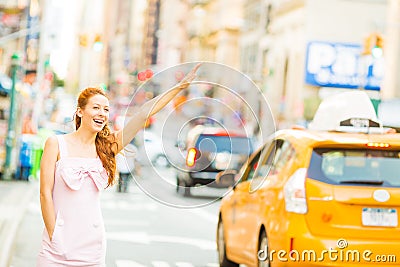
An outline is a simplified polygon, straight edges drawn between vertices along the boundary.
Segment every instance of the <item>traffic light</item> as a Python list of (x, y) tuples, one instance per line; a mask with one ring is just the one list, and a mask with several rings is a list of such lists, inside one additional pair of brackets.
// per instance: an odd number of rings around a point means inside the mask
[(93, 49), (94, 51), (99, 52), (103, 49), (103, 45), (102, 38), (100, 34), (96, 34), (94, 38)]
[(384, 40), (383, 37), (378, 33), (372, 33), (365, 38), (364, 43), (362, 55), (371, 55), (376, 58), (382, 57), (383, 53)]
[(376, 37), (376, 42), (375, 46), (383, 49), (384, 44), (384, 40), (382, 36), (379, 34), (377, 34)]
[(87, 47), (88, 45), (88, 38), (86, 34), (83, 34), (79, 35), (79, 45), (83, 47)]
[(378, 58), (382, 57), (383, 53), (383, 37), (381, 35), (377, 34), (375, 36), (375, 45), (372, 49), (372, 55), (374, 58)]
[(372, 35), (368, 35), (364, 40), (363, 50), (362, 55), (370, 55), (372, 51), (373, 45), (374, 47), (373, 41), (373, 37)]

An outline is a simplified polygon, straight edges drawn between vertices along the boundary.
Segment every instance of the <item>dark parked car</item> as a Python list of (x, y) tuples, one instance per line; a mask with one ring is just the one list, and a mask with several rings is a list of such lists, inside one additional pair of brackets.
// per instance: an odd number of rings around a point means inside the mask
[(228, 169), (237, 168), (242, 165), (253, 151), (253, 146), (252, 139), (243, 134), (234, 132), (221, 128), (199, 126), (195, 126), (188, 134), (186, 142), (186, 160), (185, 164), (181, 164), (177, 173), (177, 193), (183, 188), (185, 197), (190, 195), (190, 189), (195, 186), (202, 185), (206, 185), (212, 187), (220, 187), (224, 185), (215, 184), (215, 178), (218, 172)]

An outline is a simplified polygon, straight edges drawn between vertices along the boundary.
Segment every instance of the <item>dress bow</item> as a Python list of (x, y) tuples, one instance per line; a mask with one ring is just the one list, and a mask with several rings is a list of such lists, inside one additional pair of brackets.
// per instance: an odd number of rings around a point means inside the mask
[(102, 167), (91, 166), (93, 167), (79, 167), (63, 168), (60, 174), (63, 179), (69, 188), (73, 190), (79, 190), (84, 182), (85, 178), (90, 177), (94, 182), (99, 191), (103, 189), (107, 186), (108, 176), (106, 170)]

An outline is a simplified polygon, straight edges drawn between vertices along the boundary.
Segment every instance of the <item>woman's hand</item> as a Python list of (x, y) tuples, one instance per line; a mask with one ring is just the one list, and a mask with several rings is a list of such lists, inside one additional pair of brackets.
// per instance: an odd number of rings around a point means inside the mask
[(196, 77), (196, 73), (199, 68), (202, 64), (203, 63), (198, 63), (181, 81), (177, 84), (176, 88), (178, 88), (182, 90), (186, 89), (190, 84)]
[(142, 105), (139, 109), (132, 117), (129, 122), (125, 124), (124, 128), (116, 132), (115, 135), (117, 140), (118, 146), (116, 153), (123, 149), (134, 137), (139, 130), (143, 127), (147, 119), (152, 116), (158, 112), (168, 104), (178, 93), (187, 88), (196, 77), (196, 72), (203, 63), (199, 63), (176, 85), (172, 88), (167, 91), (148, 101)]

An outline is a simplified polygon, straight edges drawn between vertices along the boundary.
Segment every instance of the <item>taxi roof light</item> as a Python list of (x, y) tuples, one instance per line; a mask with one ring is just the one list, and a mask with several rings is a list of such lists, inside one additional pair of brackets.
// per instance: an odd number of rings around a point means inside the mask
[[(312, 130), (327, 131), (334, 131), (341, 126), (360, 126), (364, 125), (372, 128), (372, 124), (378, 120), (374, 107), (367, 93), (362, 91), (351, 91), (332, 95), (324, 99), (320, 104), (313, 119), (308, 128)], [(343, 123), (347, 121), (347, 125)]]
[(390, 146), (391, 145), (387, 143), (377, 142), (368, 142), (366, 145), (367, 147), (372, 148), (389, 148)]

